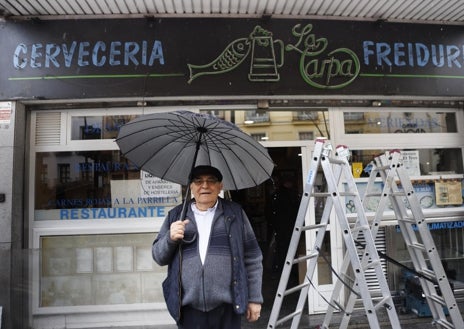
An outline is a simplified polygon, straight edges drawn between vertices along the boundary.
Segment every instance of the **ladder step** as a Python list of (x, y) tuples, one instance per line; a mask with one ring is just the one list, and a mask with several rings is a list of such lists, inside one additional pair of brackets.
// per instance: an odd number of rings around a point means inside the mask
[(327, 224), (316, 224), (314, 225), (302, 226), (301, 229), (303, 231), (311, 230), (327, 227)]
[(388, 170), (390, 169), (390, 165), (386, 165), (382, 166), (376, 166), (371, 170), (374, 171), (383, 171)]
[(312, 258), (318, 257), (319, 253), (317, 250), (312, 250), (307, 254), (301, 257), (295, 258), (292, 263), (293, 264), (297, 264)]
[(439, 320), (435, 320), (434, 323), (437, 324), (443, 328), (450, 329), (458, 329), (451, 323), (446, 320), (442, 319), (437, 319)]
[(382, 193), (367, 193), (363, 196), (366, 197), (378, 197), (382, 196)]
[(376, 310), (378, 310), (382, 308), (391, 309), (393, 304), (391, 299), (390, 297), (387, 297), (383, 298), (374, 306)]
[(437, 278), (435, 272), (429, 269), (420, 269), (422, 270), (418, 270), (417, 272), (426, 277), (431, 281), (434, 282), (436, 282)]
[(302, 312), (301, 308), (300, 310), (296, 310), (295, 312), (291, 313), (284, 317), (283, 317), (277, 321), (276, 322), (276, 326), (274, 327), (278, 327), (279, 325), (288, 321), (291, 319), (292, 319), (298, 315), (300, 315)]
[(344, 191), (346, 192), (341, 192), (340, 191), (339, 196), (356, 196), (359, 194), (354, 191)]
[(314, 192), (316, 193), (312, 193), (311, 196), (316, 197), (327, 197), (331, 196), (331, 193), (325, 192)]
[(409, 243), (411, 244), (406, 244), (410, 247), (421, 251), (426, 252), (426, 249), (424, 245), (419, 243)]
[(434, 294), (432, 294), (432, 295), (428, 297), (437, 303), (442, 305), (443, 306), (447, 306), (446, 303), (445, 299), (441, 296)]
[(308, 282), (304, 282), (301, 284), (293, 287), (289, 289), (285, 290), (284, 295), (285, 296), (289, 295), (295, 292), (300, 291), (306, 287), (310, 284), (309, 281)]
[(348, 162), (347, 162), (343, 160), (336, 159), (334, 158), (328, 157), (329, 163), (333, 164), (344, 165), (349, 165)]
[(404, 217), (406, 218), (398, 219), (398, 221), (399, 221), (412, 224), (416, 224), (416, 222), (415, 218), (409, 217)]

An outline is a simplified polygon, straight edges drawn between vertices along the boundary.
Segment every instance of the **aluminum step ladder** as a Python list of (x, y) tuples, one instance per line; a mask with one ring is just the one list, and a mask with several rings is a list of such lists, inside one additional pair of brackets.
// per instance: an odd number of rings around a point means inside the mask
[[(376, 157), (371, 164), (371, 171), (363, 201), (364, 208), (372, 198), (378, 198), (375, 216), (371, 223), (372, 237), (376, 237), (380, 223), (383, 218), (385, 209), (389, 202), (395, 213), (404, 240), (406, 244), (413, 263), (414, 269), (418, 275), (420, 283), (434, 319), (434, 324), (441, 328), (448, 328), (452, 329), (464, 328), (463, 320), (447, 278), (432, 237), (428, 228), (418, 200), (414, 193), (413, 187), (406, 170), (403, 166), (401, 153), (395, 150), (386, 154)], [(356, 295), (351, 292), (345, 307), (345, 316), (342, 321), (340, 328), (346, 328), (356, 300)], [(330, 305), (340, 291), (341, 287), (336, 285), (329, 303), (329, 308), (326, 314), (322, 327), (327, 328), (335, 310)], [(374, 192), (378, 174), (384, 187), (380, 193)], [(341, 270), (346, 267), (346, 255)], [(445, 313), (445, 307), (449, 314), (449, 319)], [(401, 184), (401, 190), (397, 184), (397, 180)], [(410, 207), (409, 212), (406, 205)]]
[[(310, 167), (288, 251), (267, 328), (273, 329), (288, 321), (292, 320), (291, 329), (297, 329), (301, 319), (308, 296), (317, 262), (333, 208), (336, 214), (335, 219), (340, 226), (352, 269), (355, 276), (357, 293), (363, 302), (370, 329), (380, 329), (377, 313), (377, 309), (384, 309), (388, 311), (393, 328), (400, 328), (399, 321), (381, 264), (361, 202), (348, 160), (349, 151), (345, 146), (337, 147), (335, 157), (331, 156), (332, 150), (331, 143), (324, 139), (316, 139), (315, 146)], [(325, 197), (326, 201), (322, 216), (319, 224), (304, 226), (304, 220), (311, 197)], [(381, 287), (383, 297), (381, 301), (375, 303), (369, 291), (364, 271), (369, 268), (374, 270)], [(313, 247), (307, 250), (306, 256), (295, 258), (298, 245), (302, 233), (309, 230), (316, 230), (316, 237)], [(306, 261), (307, 269), (303, 283), (293, 287), (287, 287), (292, 266)], [(360, 212), (355, 230), (351, 228), (345, 211), (344, 196), (351, 196)], [(295, 311), (291, 313), (280, 317), (281, 307), (285, 297), (299, 292), (299, 297)], [(365, 243), (365, 250), (369, 255), (369, 262), (363, 265), (359, 255), (354, 236), (360, 233), (364, 235)], [(319, 168), (322, 168), (327, 184), (327, 191), (314, 193), (314, 183)], [(339, 191), (340, 182), (342, 177), (348, 186), (348, 191)]]
[[(388, 204), (392, 185), (397, 176), (395, 170), (390, 170), (399, 164), (401, 156), (399, 152), (394, 152), (389, 165), (380, 167), (384, 170), (380, 172), (384, 186), (381, 192), (374, 194), (369, 192), (375, 189), (376, 178), (380, 168), (375, 165), (374, 161), (379, 160), (377, 157), (370, 165), (372, 169), (368, 181), (365, 194), (362, 200), (362, 208), (367, 209), (372, 197), (379, 198), (379, 200), (375, 201), (376, 205), (375, 215), (369, 224), (371, 228), (371, 234), (375, 242), (385, 209)], [(340, 281), (336, 281), (331, 297), (328, 304), (329, 305), (323, 322), (321, 328), (329, 328), (334, 312), (342, 310), (343, 315), (338, 329), (346, 329), (351, 318), (358, 296), (352, 291), (347, 299), (346, 303), (337, 302), (338, 297), (342, 292), (343, 286)], [(347, 273), (350, 263), (350, 255), (346, 252), (339, 272)], [(364, 252), (362, 260), (363, 266), (369, 261), (369, 257)], [(351, 287), (355, 292), (356, 283), (355, 281)], [(333, 307), (337, 304), (337, 308)]]
[[(429, 229), (419, 201), (416, 195), (411, 181), (406, 169), (402, 164), (402, 158), (399, 151), (393, 151), (375, 158), (370, 177), (374, 177), (376, 172), (380, 173), (383, 182), (395, 214), (404, 240), (411, 258), (414, 269), (418, 275), (421, 286), (433, 317), (433, 322), (438, 328), (455, 329), (464, 329), (463, 319), (437, 249)], [(396, 179), (390, 179), (392, 176), (391, 171), (396, 173)], [(387, 197), (387, 195), (382, 195), (380, 200)], [(397, 179), (401, 187), (396, 183)], [(450, 314), (446, 315), (445, 310)]]

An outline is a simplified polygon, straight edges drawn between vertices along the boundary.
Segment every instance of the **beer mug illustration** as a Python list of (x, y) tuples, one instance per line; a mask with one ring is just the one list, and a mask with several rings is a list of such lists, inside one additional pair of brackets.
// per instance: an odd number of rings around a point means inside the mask
[[(284, 59), (284, 45), (282, 40), (273, 40), (272, 32), (265, 30), (260, 26), (256, 26), (252, 33), (250, 34), (251, 48), (251, 59), (248, 77), (250, 81), (279, 81), (280, 77), (277, 69), (282, 67)], [(276, 58), (276, 49), (275, 44), (277, 44), (279, 49), (278, 58)]]

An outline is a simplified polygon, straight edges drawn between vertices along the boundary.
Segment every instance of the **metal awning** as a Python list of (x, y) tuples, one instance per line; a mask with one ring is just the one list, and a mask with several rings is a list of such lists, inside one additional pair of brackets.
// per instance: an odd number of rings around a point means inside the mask
[(464, 1), (460, 0), (315, 0), (0, 0), (0, 18), (9, 19), (25, 19), (29, 18), (52, 19), (85, 18), (102, 18), (156, 16), (197, 16), (252, 17), (270, 16), (275, 17), (314, 18), (369, 20), (379, 20), (396, 22), (455, 24), (464, 24)]

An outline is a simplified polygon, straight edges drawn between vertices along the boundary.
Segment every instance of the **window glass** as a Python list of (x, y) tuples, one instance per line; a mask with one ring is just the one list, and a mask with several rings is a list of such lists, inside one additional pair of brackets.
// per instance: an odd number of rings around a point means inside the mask
[[(316, 136), (330, 138), (329, 121), (327, 111), (322, 109), (295, 110), (291, 109), (287, 110), (260, 110), (251, 111), (235, 110), (230, 116), (230, 120), (238, 126), (243, 131), (252, 136), (265, 137), (265, 141), (284, 141), (307, 140), (312, 139)], [(254, 138), (263, 142), (263, 139)]]
[(441, 112), (425, 111), (421, 112), (383, 111), (376, 111), (374, 112), (344, 112), (344, 126), (346, 134), (373, 134), (396, 133), (453, 133), (457, 132), (456, 117), (455, 113), (447, 112)]
[[(453, 221), (451, 222), (429, 222), (428, 225), (432, 238), (436, 247), (446, 273), (449, 278), (458, 282), (464, 282), (464, 262), (462, 262), (464, 255), (464, 221)], [(398, 226), (388, 227), (390, 244), (392, 246), (387, 251), (389, 256), (409, 268), (414, 268), (403, 237)], [(404, 285), (406, 278), (407, 270), (394, 266), (392, 268), (392, 274), (394, 273), (396, 283), (398, 288)]]
[(120, 128), (124, 124), (135, 118), (137, 115), (112, 115), (110, 116), (73, 116), (71, 119), (71, 140), (107, 139), (115, 139)]
[(154, 217), (164, 217), (168, 208), (181, 203), (181, 185), (164, 181), (138, 169), (121, 155), (119, 151), (74, 151), (72, 152), (40, 152), (36, 154), (36, 170), (35, 199), (36, 219), (95, 219), (118, 218)]
[[(463, 161), (461, 149), (457, 148), (444, 148), (442, 149), (426, 149), (400, 150), (403, 157), (403, 165), (407, 168), (409, 176), (431, 175), (454, 174), (463, 174)], [(377, 155), (386, 153), (387, 150), (380, 150), (352, 150), (350, 161), (353, 167), (353, 175), (356, 177), (369, 177), (368, 165)]]
[(141, 233), (137, 234), (83, 235), (65, 236), (41, 236), (41, 266), (39, 303), (41, 307), (124, 304), (164, 302), (159, 282), (163, 280), (165, 276), (166, 268), (158, 266), (152, 259), (151, 252), (151, 247), (154, 237), (152, 233)]

